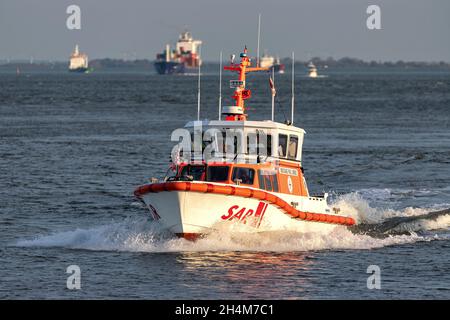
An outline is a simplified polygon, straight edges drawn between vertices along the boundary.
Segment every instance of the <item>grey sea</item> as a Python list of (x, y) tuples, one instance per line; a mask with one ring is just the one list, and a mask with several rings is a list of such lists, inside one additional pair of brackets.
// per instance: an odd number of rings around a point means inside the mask
[[(133, 196), (134, 188), (152, 178), (165, 176), (173, 143), (169, 140), (171, 132), (197, 116), (196, 76), (157, 76), (150, 72), (134, 73), (95, 72), (90, 74), (42, 73), (0, 74), (0, 299), (377, 299), (450, 299), (450, 216), (447, 210), (450, 206), (450, 72), (390, 72), (383, 70), (329, 72), (324, 78), (311, 79), (298, 75), (296, 79), (297, 105), (294, 124), (306, 130), (303, 159), (306, 177), (311, 193), (328, 192), (342, 210), (358, 217), (360, 225), (350, 230), (342, 226), (325, 236), (311, 234), (235, 235), (218, 232), (196, 242), (164, 236), (158, 224), (151, 222), (148, 212)], [(270, 92), (267, 75), (249, 75), (248, 85), (253, 94), (248, 111), (250, 120), (270, 119)], [(218, 111), (218, 74), (205, 74), (202, 78), (201, 118), (216, 119)], [(278, 99), (276, 119), (283, 122), (290, 113), (290, 74), (276, 76)], [(80, 289), (68, 290), (68, 269), (73, 264), (81, 270)], [(379, 289), (370, 287), (372, 272), (379, 268)], [(231, 104), (231, 92), (224, 83), (224, 104)]]

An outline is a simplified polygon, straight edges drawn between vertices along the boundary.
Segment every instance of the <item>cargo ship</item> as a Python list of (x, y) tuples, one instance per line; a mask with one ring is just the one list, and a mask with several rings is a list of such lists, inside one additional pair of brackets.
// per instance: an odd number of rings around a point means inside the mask
[(281, 63), (279, 57), (274, 58), (276, 57), (267, 54), (266, 52), (259, 60), (259, 64), (261, 67), (268, 68), (272, 71), (272, 68), (275, 73), (284, 73), (285, 69), (285, 65)]
[(79, 52), (79, 48), (78, 43), (75, 47), (74, 51), (70, 57), (69, 67), (69, 71), (72, 72), (86, 73), (89, 69), (88, 68), (88, 57), (86, 54), (82, 53)]
[(154, 65), (155, 69), (158, 74), (179, 74), (196, 73), (201, 63), (201, 59), (199, 51), (202, 41), (198, 40), (194, 40), (190, 32), (188, 31), (183, 31), (180, 35), (175, 48), (172, 51), (168, 43), (163, 53), (158, 53)]

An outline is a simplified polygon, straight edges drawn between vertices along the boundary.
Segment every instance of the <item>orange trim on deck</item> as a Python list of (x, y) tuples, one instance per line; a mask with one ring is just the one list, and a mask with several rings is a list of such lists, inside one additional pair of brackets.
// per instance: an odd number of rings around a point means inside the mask
[(175, 182), (174, 182), (166, 182), (162, 183), (158, 183), (142, 185), (135, 190), (134, 195), (137, 197), (142, 197), (142, 195), (149, 193), (156, 193), (166, 191), (187, 191), (203, 193), (210, 193), (228, 195), (233, 195), (248, 198), (253, 198), (267, 202), (278, 207), (294, 218), (302, 220), (320, 222), (350, 226), (355, 224), (355, 220), (353, 218), (319, 213), (305, 212), (298, 210), (287, 202), (274, 194), (261, 190), (255, 190), (250, 188), (233, 186), (231, 185), (217, 185), (210, 183)]

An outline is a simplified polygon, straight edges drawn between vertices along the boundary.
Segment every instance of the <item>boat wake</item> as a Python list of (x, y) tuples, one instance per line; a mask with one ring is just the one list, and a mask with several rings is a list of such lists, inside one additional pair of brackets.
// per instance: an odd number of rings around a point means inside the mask
[(386, 237), (390, 235), (406, 234), (410, 234), (414, 232), (420, 232), (445, 228), (450, 226), (450, 208), (438, 211), (432, 212), (415, 216), (403, 216), (390, 218), (380, 223), (364, 223), (353, 226), (349, 228), (354, 233), (371, 235), (373, 237)]
[[(112, 251), (149, 252), (219, 251), (298, 251), (352, 249), (370, 249), (422, 241), (443, 240), (450, 239), (450, 209), (437, 210), (433, 208), (408, 208), (401, 210), (371, 208), (358, 192), (340, 196), (335, 202), (341, 209), (355, 218), (358, 224), (352, 227), (338, 226), (330, 233), (326, 234), (307, 233), (303, 234), (288, 232), (254, 233), (247, 232), (239, 233), (232, 233), (230, 229), (237, 226), (227, 223), (221, 223), (215, 226), (217, 231), (195, 242), (179, 239), (164, 231), (158, 222), (151, 222), (145, 216), (129, 218), (123, 221), (90, 228), (59, 232), (49, 235), (40, 236), (34, 239), (20, 240), (14, 245), (24, 247), (60, 247), (76, 249)], [(241, 224), (239, 228), (246, 228)]]

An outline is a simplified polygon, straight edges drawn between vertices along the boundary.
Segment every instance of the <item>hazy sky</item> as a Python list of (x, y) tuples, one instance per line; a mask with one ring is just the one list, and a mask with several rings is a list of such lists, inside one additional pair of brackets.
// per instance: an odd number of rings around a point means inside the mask
[[(397, 60), (450, 61), (450, 0), (444, 0), (234, 0), (125, 0), (0, 0), (0, 59), (10, 59), (67, 60), (76, 42), (92, 59), (105, 57), (118, 58), (154, 58), (157, 52), (161, 52), (167, 42), (174, 44), (180, 31), (187, 26), (196, 38), (203, 40), (203, 56), (205, 60), (217, 60), (221, 49), (227, 57), (231, 53), (238, 53), (246, 43), (251, 53), (256, 51), (257, 15), (262, 13), (262, 28), (261, 51), (265, 49), (284, 58), (294, 49), (297, 59), (307, 59), (315, 56), (339, 58), (345, 56), (357, 57), (366, 60)], [(66, 26), (66, 8), (72, 4), (81, 6), (82, 30), (68, 30)], [(368, 30), (366, 26), (366, 9), (371, 3), (381, 6), (381, 20), (382, 30)]]

